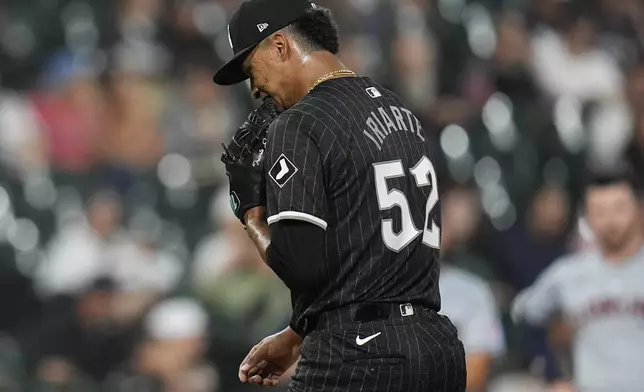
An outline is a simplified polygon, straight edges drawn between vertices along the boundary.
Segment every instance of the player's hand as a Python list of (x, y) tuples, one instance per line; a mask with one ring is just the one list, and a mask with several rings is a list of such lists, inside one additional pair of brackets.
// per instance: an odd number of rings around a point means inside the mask
[(550, 385), (548, 392), (575, 392), (575, 390), (571, 383), (564, 381), (559, 381)]
[(224, 146), (225, 151), (222, 155), (221, 159), (226, 168), (226, 173), (229, 179), (229, 188), (231, 206), (235, 214), (243, 224), (244, 213), (251, 208), (266, 205), (264, 166), (267, 132), (270, 125), (279, 114), (271, 98), (265, 100), (259, 108), (250, 113), (246, 121), (239, 127), (228, 146)]
[(274, 387), (278, 385), (280, 377), (295, 363), (299, 356), (299, 352), (302, 339), (291, 328), (287, 328), (283, 331), (265, 338), (259, 343), (253, 347), (240, 366), (238, 375), (241, 382)]

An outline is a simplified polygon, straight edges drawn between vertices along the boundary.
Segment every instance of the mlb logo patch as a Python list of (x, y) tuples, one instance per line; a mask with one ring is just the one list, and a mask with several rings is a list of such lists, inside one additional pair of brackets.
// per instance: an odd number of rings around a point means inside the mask
[(401, 315), (404, 316), (410, 316), (414, 314), (414, 310), (412, 304), (408, 303), (404, 304), (401, 304), (400, 307)]
[(374, 87), (365, 88), (368, 95), (372, 98), (377, 98), (382, 96), (380, 92)]

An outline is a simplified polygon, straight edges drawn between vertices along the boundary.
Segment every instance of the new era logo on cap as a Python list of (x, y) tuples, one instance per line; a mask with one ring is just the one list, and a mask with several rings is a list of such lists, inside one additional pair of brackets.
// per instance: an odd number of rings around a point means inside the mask
[(269, 27), (269, 24), (267, 23), (260, 23), (262, 24), (257, 24), (257, 29), (258, 27), (259, 32), (262, 32)]

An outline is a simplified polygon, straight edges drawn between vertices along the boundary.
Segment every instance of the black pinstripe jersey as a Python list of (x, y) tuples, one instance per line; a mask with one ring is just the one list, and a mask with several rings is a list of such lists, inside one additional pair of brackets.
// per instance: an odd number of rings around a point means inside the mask
[[(438, 251), (440, 239), (440, 214), (436, 176), (429, 147), (419, 120), (407, 109), (396, 95), (366, 78), (334, 78), (319, 85), (294, 106), (283, 113), (271, 126), (268, 134), (266, 164), (267, 176), (267, 213), (269, 225), (284, 219), (304, 220), (326, 229), (326, 247), (325, 252), (327, 283), (322, 291), (306, 295), (292, 292), (295, 325), (301, 324), (303, 316), (357, 302), (375, 302), (418, 303), (440, 310)], [(294, 260), (300, 264), (308, 260)]]

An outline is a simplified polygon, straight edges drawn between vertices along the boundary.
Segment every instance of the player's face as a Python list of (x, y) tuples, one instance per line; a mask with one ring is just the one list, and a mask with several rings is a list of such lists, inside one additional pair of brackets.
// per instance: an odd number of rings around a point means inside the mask
[(587, 191), (586, 202), (587, 217), (590, 225), (594, 232), (600, 246), (610, 250), (617, 250), (627, 244), (630, 239), (638, 232), (639, 207), (634, 193), (629, 185), (625, 184), (614, 184), (616, 185), (592, 188)]
[(269, 96), (273, 98), (279, 109), (283, 110), (288, 108), (293, 105), (291, 97), (292, 76), (289, 71), (289, 43), (286, 37), (277, 33), (263, 40), (252, 53), (248, 57), (244, 63), (244, 71), (250, 78), (252, 96), (256, 99), (262, 98), (265, 96)]

